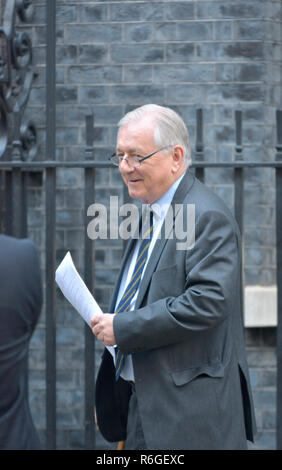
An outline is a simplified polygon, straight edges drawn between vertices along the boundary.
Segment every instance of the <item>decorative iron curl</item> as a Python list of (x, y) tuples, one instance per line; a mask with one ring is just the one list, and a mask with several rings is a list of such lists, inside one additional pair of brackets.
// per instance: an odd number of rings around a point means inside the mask
[(16, 23), (17, 17), (23, 22), (27, 22), (31, 20), (33, 14), (34, 8), (31, 0), (8, 0), (5, 6), (2, 25), (0, 28), (0, 127), (1, 131), (0, 144), (0, 159), (11, 146), (11, 156), (12, 160), (19, 159), (32, 159), (35, 157), (37, 148), (36, 141), (36, 132), (34, 124), (22, 124), (23, 116), (29, 97), (32, 85), (34, 74), (31, 39), (27, 33), (18, 31)]

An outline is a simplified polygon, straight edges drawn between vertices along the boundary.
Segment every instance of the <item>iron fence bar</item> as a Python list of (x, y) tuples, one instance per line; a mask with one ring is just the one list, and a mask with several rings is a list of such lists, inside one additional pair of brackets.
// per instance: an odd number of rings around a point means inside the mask
[(47, 159), (55, 160), (56, 140), (56, 0), (48, 0), (46, 3), (46, 23), (47, 21), (46, 30), (46, 151)]
[[(238, 168), (234, 168), (234, 212), (235, 218), (238, 224), (241, 235), (241, 266), (240, 289), (240, 301), (241, 303), (242, 321), (244, 325), (244, 312), (243, 314), (244, 298), (245, 272), (244, 267), (244, 170), (243, 166)], [(242, 134), (242, 110), (235, 110), (235, 162), (243, 162)]]
[[(19, 166), (12, 169), (11, 196), (12, 198), (11, 202), (12, 216), (12, 235), (19, 238), (21, 237), (22, 229), (21, 225), (22, 217), (22, 182), (21, 167)], [(20, 115), (19, 109), (17, 105), (13, 112), (14, 123), (12, 149), (11, 156), (12, 162), (17, 163), (22, 163), (21, 152), (21, 143), (19, 139)]]
[(26, 238), (28, 234), (27, 223), (27, 182), (28, 176), (27, 172), (21, 172), (21, 177), (22, 179), (21, 184), (22, 188), (21, 203), (22, 207), (21, 212), (21, 236), (22, 238)]
[[(56, 449), (56, 324), (55, 301), (55, 291), (54, 274), (56, 267), (56, 238), (55, 234), (56, 226), (55, 206), (56, 182), (56, 166), (43, 165), (42, 168), (46, 168), (45, 204), (46, 210), (46, 417), (47, 449)], [(55, 159), (56, 145), (56, 0), (48, 0), (46, 3), (46, 159), (50, 161)]]
[(46, 168), (45, 192), (46, 226), (45, 230), (46, 236), (46, 243), (45, 247), (46, 255), (45, 273), (46, 289), (45, 297), (46, 301), (46, 419), (46, 441), (47, 449), (56, 449), (56, 329), (55, 288), (54, 275), (56, 267), (56, 246), (55, 242), (56, 224), (56, 170), (55, 168)]
[(22, 194), (21, 173), (21, 168), (13, 168), (11, 175), (11, 230), (12, 236), (20, 238), (21, 234), (21, 198)]
[(12, 198), (11, 194), (12, 192), (12, 172), (10, 171), (5, 171), (5, 223), (4, 221), (5, 227), (5, 234), (10, 235), (12, 235), (12, 202), (11, 204)]
[[(95, 373), (95, 338), (89, 326), (85, 323), (85, 449), (91, 449), (95, 448), (95, 428), (94, 413)], [(84, 187), (84, 209), (85, 213), (84, 222), (84, 231), (85, 235), (84, 242), (84, 262), (85, 282), (90, 292), (94, 291), (94, 242), (87, 236), (87, 223), (88, 225), (87, 208), (93, 203), (95, 195), (95, 168), (92, 167), (84, 169), (85, 186)], [(86, 140), (85, 159), (93, 159), (93, 137), (94, 123), (93, 114), (86, 115)]]
[(277, 261), (277, 341), (276, 347), (277, 353), (277, 412), (276, 416), (277, 422), (276, 424), (277, 428), (277, 449), (282, 451), (282, 169), (277, 167), (276, 172), (276, 239)]
[[(234, 189), (234, 211), (236, 219), (242, 235), (243, 237), (243, 218), (244, 196), (244, 178), (243, 167), (235, 168), (235, 175), (234, 182), (235, 182)], [(243, 160), (242, 145), (242, 110), (235, 110), (235, 130), (236, 135), (235, 158), (235, 162), (240, 162)]]
[[(276, 168), (276, 239), (277, 261), (277, 342), (276, 346), (277, 358), (277, 392), (276, 433), (277, 450), (282, 450), (282, 168), (278, 168)], [(276, 114), (277, 132), (277, 143), (276, 150), (277, 148), (276, 160), (282, 161), (282, 110), (277, 110)]]
[(204, 182), (205, 177), (204, 170), (205, 166), (198, 166), (198, 162), (204, 160), (204, 154), (203, 133), (203, 111), (201, 108), (196, 110), (196, 140), (195, 149), (196, 157), (196, 161), (194, 165), (195, 169), (195, 175), (200, 181)]
[[(32, 162), (22, 162), (0, 161), (0, 168), (5, 168), (9, 169), (21, 167), (24, 170), (32, 169), (43, 170), (46, 168), (111, 168), (115, 169), (116, 167), (110, 163), (102, 161), (93, 161), (89, 162), (81, 161), (66, 162), (58, 161)], [(249, 161), (219, 162), (208, 162), (194, 162), (191, 164), (191, 168), (282, 168), (282, 161), (262, 162)]]
[[(5, 199), (4, 198), (4, 184), (5, 172), (1, 170), (0, 173), (0, 233), (3, 233), (4, 231), (4, 222), (5, 218), (4, 203)], [(0, 14), (1, 16), (1, 12), (0, 10)], [(1, 10), (1, 6), (0, 8)]]

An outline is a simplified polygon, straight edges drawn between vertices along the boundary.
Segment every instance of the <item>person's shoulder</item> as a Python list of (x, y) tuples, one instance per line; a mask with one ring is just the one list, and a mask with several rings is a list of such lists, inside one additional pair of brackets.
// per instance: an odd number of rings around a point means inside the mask
[(196, 212), (200, 213), (208, 211), (222, 212), (229, 217), (234, 218), (230, 210), (223, 199), (218, 196), (213, 190), (206, 185), (201, 182), (196, 178), (194, 178), (194, 181), (190, 191), (187, 195), (187, 200), (191, 203), (195, 203)]
[(38, 249), (34, 242), (31, 239), (27, 238), (22, 238), (22, 239), (11, 236), (10, 235), (0, 234), (0, 247), (2, 247), (2, 250), (6, 250), (11, 251), (15, 253), (29, 253), (27, 254), (35, 253), (37, 254)]
[(194, 177), (194, 180), (190, 190), (187, 194), (184, 202), (188, 204), (194, 204), (195, 208), (195, 221), (197, 225), (200, 220), (207, 222), (208, 220), (214, 225), (226, 225), (233, 227), (233, 231), (239, 235), (238, 225), (234, 216), (234, 215), (223, 199), (218, 196), (213, 190)]

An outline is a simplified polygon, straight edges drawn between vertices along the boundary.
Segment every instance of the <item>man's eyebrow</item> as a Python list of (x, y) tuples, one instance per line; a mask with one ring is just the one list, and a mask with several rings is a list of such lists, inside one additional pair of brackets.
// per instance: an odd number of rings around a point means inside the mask
[[(133, 154), (139, 155), (137, 154), (140, 154), (144, 153), (136, 148), (129, 148), (128, 150), (127, 148), (127, 153), (134, 155)], [(119, 148), (118, 146), (116, 149), (117, 154), (119, 152), (123, 153), (124, 151), (124, 150)]]

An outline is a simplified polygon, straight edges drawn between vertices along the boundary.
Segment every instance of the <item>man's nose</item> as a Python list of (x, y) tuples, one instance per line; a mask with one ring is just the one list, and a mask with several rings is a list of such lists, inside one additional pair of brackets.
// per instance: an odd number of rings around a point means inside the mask
[(128, 172), (126, 173), (134, 171), (134, 168), (129, 165), (127, 160), (126, 157), (122, 159), (120, 164), (119, 167), (121, 172)]

